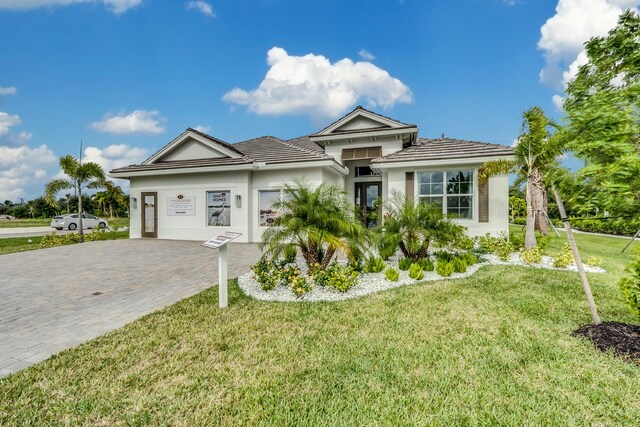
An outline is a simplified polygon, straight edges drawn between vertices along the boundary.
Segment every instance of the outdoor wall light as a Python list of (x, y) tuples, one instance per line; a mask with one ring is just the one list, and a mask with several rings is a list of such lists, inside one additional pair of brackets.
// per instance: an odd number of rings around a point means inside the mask
[(237, 208), (241, 208), (242, 203), (241, 200), (241, 195), (237, 194), (236, 196), (235, 194), (235, 198), (236, 206)]
[(137, 209), (137, 199), (138, 198), (134, 197), (131, 199), (132, 209)]

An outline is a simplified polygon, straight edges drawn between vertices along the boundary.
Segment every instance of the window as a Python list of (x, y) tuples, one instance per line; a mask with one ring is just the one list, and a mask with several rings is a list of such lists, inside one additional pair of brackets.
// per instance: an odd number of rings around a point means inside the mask
[(207, 226), (230, 226), (230, 191), (211, 191), (207, 192)]
[(355, 169), (355, 174), (354, 172), (355, 177), (381, 176), (380, 172), (376, 171), (373, 171), (370, 166), (356, 166)]
[(280, 190), (261, 190), (259, 193), (259, 227), (267, 227), (272, 225), (275, 219), (279, 216), (280, 212), (273, 207), (273, 203), (281, 200), (281, 194)]
[(418, 195), (420, 203), (425, 203), (429, 205), (435, 210), (444, 214), (451, 218), (456, 218), (473, 219), (473, 170), (452, 170), (450, 171), (418, 172)]

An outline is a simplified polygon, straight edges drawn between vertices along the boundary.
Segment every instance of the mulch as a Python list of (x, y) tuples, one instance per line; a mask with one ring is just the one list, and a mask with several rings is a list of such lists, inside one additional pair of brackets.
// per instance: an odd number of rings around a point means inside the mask
[(597, 348), (604, 352), (611, 350), (614, 354), (631, 360), (636, 363), (640, 364), (640, 325), (635, 325), (616, 322), (603, 322), (599, 325), (591, 324), (587, 324), (582, 326), (571, 334), (575, 336), (585, 337), (593, 342)]

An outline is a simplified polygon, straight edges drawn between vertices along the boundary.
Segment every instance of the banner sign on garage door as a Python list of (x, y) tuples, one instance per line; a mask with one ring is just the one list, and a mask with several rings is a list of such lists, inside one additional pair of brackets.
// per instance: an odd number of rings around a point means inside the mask
[(196, 216), (195, 197), (187, 197), (180, 195), (174, 198), (167, 198), (167, 216)]

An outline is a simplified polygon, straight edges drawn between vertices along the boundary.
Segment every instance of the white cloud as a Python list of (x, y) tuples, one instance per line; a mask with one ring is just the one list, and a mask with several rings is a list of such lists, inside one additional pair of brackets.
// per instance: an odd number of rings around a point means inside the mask
[(388, 72), (368, 62), (354, 62), (347, 58), (332, 63), (322, 55), (309, 54), (302, 56), (289, 55), (283, 48), (274, 47), (268, 51), (267, 62), (270, 67), (264, 79), (256, 89), (248, 91), (236, 87), (224, 95), (223, 100), (236, 104), (246, 106), (254, 113), (268, 115), (307, 114), (315, 118), (338, 117), (362, 98), (371, 106), (386, 108), (391, 107), (397, 103), (410, 103), (414, 99), (411, 90), (399, 80), (390, 76)]
[(205, 1), (201, 0), (197, 0), (191, 1), (186, 2), (186, 9), (195, 9), (199, 11), (203, 14), (210, 17), (215, 17), (216, 15), (211, 5)]
[(555, 94), (552, 98), (552, 103), (558, 112), (560, 112), (564, 111), (564, 102), (565, 98), (559, 94)]
[[(149, 149), (134, 147), (124, 144), (113, 144), (102, 149), (95, 147), (87, 147), (84, 151), (83, 162), (95, 162), (102, 166), (106, 173), (113, 169), (134, 164), (139, 164), (149, 157)], [(129, 191), (129, 180), (118, 180), (116, 184), (121, 186), (125, 192)]]
[(14, 95), (17, 91), (18, 90), (14, 87), (4, 87), (0, 86), (0, 96), (5, 95)]
[(210, 132), (211, 128), (210, 126), (200, 125), (199, 125), (192, 128), (200, 132), (206, 133)]
[(375, 57), (372, 53), (365, 49), (361, 49), (358, 53), (361, 58), (366, 61), (372, 61), (376, 58)]
[(165, 131), (163, 123), (167, 120), (157, 111), (152, 111), (136, 110), (127, 115), (105, 116), (102, 121), (94, 122), (91, 125), (92, 128), (99, 131), (115, 134), (129, 134), (138, 133), (159, 134)]
[[(28, 10), (42, 7), (65, 6), (82, 3), (94, 3), (98, 0), (0, 0), (0, 9), (19, 10)], [(113, 12), (116, 14), (120, 14), (142, 3), (142, 0), (99, 0), (102, 3)]]
[(18, 115), (10, 115), (4, 112), (0, 112), (0, 137), (5, 136), (10, 133), (10, 128), (14, 126), (18, 125), (22, 123)]
[(56, 164), (58, 160), (57, 156), (45, 145), (41, 145), (40, 147), (32, 148), (26, 146), (16, 147), (0, 146), (0, 200), (9, 200), (16, 201), (22, 197), (34, 197), (43, 193), (44, 187), (47, 181), (47, 170)]
[(579, 57), (583, 51), (583, 44), (593, 37), (606, 35), (610, 29), (616, 25), (618, 18), (628, 7), (636, 7), (640, 4), (640, 0), (559, 0), (556, 9), (556, 14), (548, 20), (541, 28), (541, 37), (537, 45), (544, 53), (546, 64), (540, 75), (541, 81), (559, 89), (574, 76), (583, 59)]

